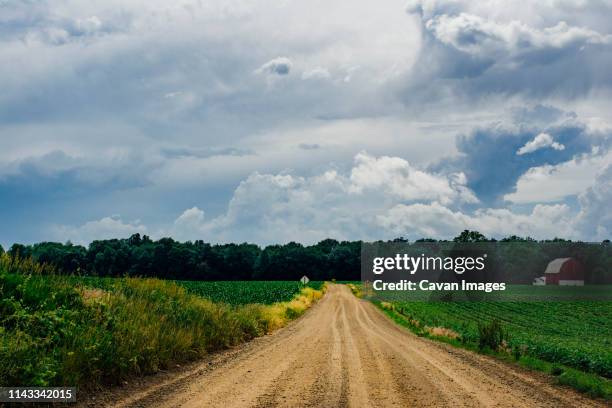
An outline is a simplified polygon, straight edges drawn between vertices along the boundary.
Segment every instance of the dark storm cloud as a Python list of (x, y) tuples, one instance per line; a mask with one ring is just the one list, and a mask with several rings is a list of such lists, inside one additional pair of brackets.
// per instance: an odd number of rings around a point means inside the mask
[(414, 102), (415, 91), (421, 99), (435, 99), (450, 92), (458, 97), (478, 98), (490, 94), (520, 94), (536, 98), (554, 95), (570, 98), (586, 95), (591, 90), (609, 89), (612, 85), (612, 75), (606, 67), (612, 65), (612, 35), (582, 26), (569, 24), (562, 20), (554, 21), (546, 19), (540, 26), (532, 26), (519, 20), (497, 20), (474, 14), (468, 6), (470, 2), (433, 2), (425, 0), (414, 4), (407, 10), (421, 21), (424, 44), (412, 77), (409, 81), (407, 103)]
[[(583, 124), (565, 124), (542, 129), (524, 126), (514, 129), (509, 129), (499, 126), (494, 126), (476, 129), (472, 133), (459, 136), (456, 143), (459, 154), (457, 158), (439, 163), (433, 168), (465, 172), (468, 180), (468, 187), (472, 189), (481, 201), (490, 204), (499, 204), (498, 200), (505, 194), (513, 190), (519, 177), (531, 168), (547, 164), (553, 165), (568, 161), (578, 154), (590, 152), (593, 147), (593, 141)], [(558, 150), (551, 148), (544, 148), (522, 155), (517, 154), (520, 148), (543, 132), (551, 135), (554, 140), (564, 146), (564, 150)]]
[(44, 200), (50, 196), (77, 195), (99, 191), (108, 191), (145, 186), (150, 183), (147, 178), (151, 167), (143, 162), (141, 158), (132, 156), (116, 160), (101, 161), (97, 163), (81, 158), (71, 156), (62, 151), (54, 151), (40, 156), (34, 156), (7, 164), (4, 168), (0, 168), (0, 189), (7, 194), (11, 191), (21, 194), (40, 194), (40, 198)]

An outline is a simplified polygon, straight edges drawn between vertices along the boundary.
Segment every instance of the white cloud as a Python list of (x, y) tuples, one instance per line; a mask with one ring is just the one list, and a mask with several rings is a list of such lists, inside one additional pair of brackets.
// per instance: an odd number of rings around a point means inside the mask
[(69, 240), (78, 244), (86, 245), (95, 240), (118, 238), (126, 238), (135, 233), (147, 234), (147, 227), (139, 221), (124, 222), (118, 214), (110, 217), (105, 217), (99, 220), (87, 222), (79, 226), (70, 226), (66, 225), (54, 226), (51, 233), (56, 239), (63, 241)]
[(604, 155), (597, 155), (585, 154), (563, 163), (556, 165), (545, 165), (531, 168), (518, 179), (515, 191), (504, 196), (504, 200), (516, 203), (527, 203), (550, 202), (562, 200), (567, 197), (577, 195), (593, 185), (596, 175), (612, 161), (612, 152)]
[(203, 211), (196, 207), (191, 208), (186, 210), (175, 220), (175, 225), (180, 226), (196, 226), (201, 225), (204, 220), (204, 211)]
[(205, 227), (205, 212), (197, 207), (193, 207), (186, 210), (175, 220), (173, 225), (169, 232), (170, 235), (179, 240), (186, 240), (199, 239)]
[(536, 51), (551, 49), (561, 50), (570, 47), (575, 48), (590, 44), (609, 44), (612, 40), (612, 36), (602, 34), (592, 30), (580, 27), (573, 27), (562, 21), (553, 26), (540, 29), (532, 27), (518, 21), (513, 21), (505, 23), (483, 18), (479, 16), (462, 12), (457, 15), (449, 15), (445, 14), (434, 17), (425, 23), (427, 29), (441, 42), (471, 54), (501, 57), (500, 53), (506, 53), (509, 58), (518, 59)]
[(454, 200), (461, 200), (467, 202), (477, 202), (476, 198), (465, 186), (467, 181), (464, 174), (457, 174), (451, 179), (440, 175), (430, 174), (412, 167), (406, 160), (396, 157), (385, 156), (376, 158), (360, 152), (355, 158), (355, 166), (351, 169), (349, 191), (355, 193), (361, 193), (365, 191), (373, 191), (382, 190), (386, 194), (401, 200), (438, 200), (444, 203), (449, 203)]
[(569, 24), (580, 27), (585, 26), (592, 26), (600, 31), (606, 29), (605, 16), (599, 16), (599, 14), (612, 10), (612, 5), (605, 1), (573, 0), (526, 0), (521, 3), (521, 7), (504, 7), (504, 1), (496, 0), (475, 1), (471, 0), (409, 0), (406, 8), (407, 12), (420, 14), (424, 19), (428, 20), (442, 14), (457, 15), (463, 12), (472, 15), (478, 15), (488, 20), (493, 20), (507, 23), (518, 21), (530, 26), (553, 26), (561, 21), (565, 21)]
[(546, 133), (539, 133), (534, 139), (528, 142), (517, 151), (516, 155), (522, 155), (535, 152), (535, 151), (549, 147), (555, 150), (561, 151), (565, 149), (565, 146), (559, 143), (555, 142), (553, 138), (550, 134)]
[(547, 239), (558, 236), (566, 238), (576, 237), (576, 233), (572, 228), (572, 213), (569, 207), (563, 204), (551, 205), (536, 205), (530, 214), (518, 214), (506, 209), (480, 209), (471, 214), (452, 210), (434, 201), (430, 204), (397, 205), (378, 217), (380, 224), (386, 229), (396, 234), (409, 234), (413, 237), (429, 237), (443, 239), (447, 239), (456, 235), (462, 230), (467, 229), (476, 230), (486, 235), (498, 238), (511, 235), (526, 236), (542, 239)]
[(325, 79), (330, 79), (331, 75), (329, 71), (325, 68), (321, 67), (316, 67), (312, 69), (307, 71), (303, 71), (302, 78), (303, 80), (318, 79), (320, 80)]
[(577, 217), (576, 224), (586, 241), (598, 241), (612, 238), (612, 213), (610, 210), (610, 203), (612, 203), (612, 164), (608, 164), (598, 175), (592, 187), (589, 188), (579, 196), (579, 201), (581, 206), (581, 210)]
[(96, 16), (92, 16), (76, 20), (76, 25), (79, 30), (85, 33), (90, 34), (100, 30), (102, 26), (102, 21)]
[(256, 73), (262, 73), (280, 75), (287, 75), (291, 72), (292, 63), (290, 59), (286, 57), (277, 57), (265, 63), (260, 67), (256, 71)]
[[(611, 165), (601, 172), (595, 184), (580, 195), (581, 208), (578, 213), (566, 204), (535, 204), (530, 211), (517, 212), (507, 208), (474, 208), (462, 204), (475, 204), (471, 191), (466, 187), (467, 179), (464, 174), (453, 174), (446, 177), (413, 168), (408, 162), (396, 157), (375, 157), (362, 153), (355, 156), (353, 168), (346, 172), (330, 169), (309, 177), (297, 176), (285, 173), (275, 174), (254, 173), (241, 182), (234, 192), (224, 213), (208, 220), (201, 208), (193, 207), (182, 212), (168, 229), (156, 231), (155, 236), (168, 235), (181, 240), (201, 239), (213, 242), (251, 242), (266, 244), (294, 241), (312, 243), (328, 237), (351, 240), (362, 239), (366, 240), (387, 239), (402, 236), (412, 239), (427, 237), (447, 239), (466, 229), (478, 230), (486, 235), (498, 238), (511, 235), (530, 236), (539, 239), (558, 237), (590, 240), (607, 238), (612, 230), (608, 204), (612, 198)], [(86, 243), (93, 239), (126, 237), (136, 232), (147, 233), (147, 228), (138, 221), (125, 222), (119, 217), (108, 217), (76, 227), (61, 226), (54, 230), (58, 239)]]
[[(538, 204), (529, 212), (518, 213), (502, 208), (497, 209), (483, 208), (472, 211), (456, 209), (463, 196), (455, 188), (466, 183), (465, 176), (454, 176), (455, 181), (414, 169), (402, 159), (387, 157), (376, 158), (365, 154), (356, 155), (354, 167), (346, 176), (332, 169), (313, 177), (298, 177), (287, 174), (253, 174), (241, 183), (234, 193), (226, 213), (209, 221), (204, 221), (202, 212), (196, 208), (188, 210), (176, 221), (190, 219), (189, 226), (198, 226), (197, 231), (192, 231), (199, 238), (209, 239), (213, 237), (222, 241), (248, 240), (260, 243), (286, 242), (293, 240), (312, 242), (328, 237), (343, 239), (384, 239), (402, 235), (413, 239), (422, 237), (449, 238), (464, 229), (474, 229), (491, 236), (500, 237), (514, 234), (544, 239), (558, 236), (573, 238), (579, 237), (573, 219), (576, 215), (567, 204), (548, 205)], [(418, 174), (419, 183), (415, 184), (410, 174)], [(441, 199), (455, 198), (443, 204)]]
[[(421, 25), (424, 40), (418, 62), (409, 81), (411, 85), (410, 100), (418, 100), (417, 105), (429, 97), (429, 103), (436, 104), (441, 100), (455, 101), (466, 97), (473, 102), (481, 101), (490, 104), (492, 95), (501, 95), (500, 104), (510, 95), (521, 95), (529, 98), (546, 96), (572, 100), (579, 96), (587, 96), (591, 91), (608, 93), (612, 84), (611, 77), (600, 70), (600, 66), (609, 65), (612, 39), (609, 29), (595, 13), (555, 6), (551, 2), (523, 1), (520, 7), (507, 7), (497, 0), (479, 2), (460, 0), (423, 0), (410, 2), (407, 10)], [(600, 12), (610, 11), (610, 7), (601, 5)], [(578, 79), (589, 77), (588, 82)]]
[(360, 237), (374, 238), (378, 232), (383, 233), (377, 221), (378, 215), (395, 204), (434, 200), (451, 204), (474, 203), (476, 199), (466, 186), (467, 180), (463, 174), (454, 174), (447, 178), (417, 169), (401, 158), (384, 156), (377, 158), (362, 152), (355, 156), (352, 169), (346, 174), (331, 169), (310, 177), (301, 177), (288, 174), (264, 174), (254, 173), (242, 182), (235, 191), (225, 214), (204, 222), (201, 210), (193, 208), (183, 213), (174, 224), (181, 236), (214, 238), (223, 241), (250, 240), (261, 243), (282, 242), (290, 241), (311, 242), (328, 237), (344, 239), (356, 239)]

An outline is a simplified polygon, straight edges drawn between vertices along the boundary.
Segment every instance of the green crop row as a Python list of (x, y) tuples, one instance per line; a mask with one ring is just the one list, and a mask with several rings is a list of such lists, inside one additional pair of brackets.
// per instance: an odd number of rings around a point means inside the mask
[(479, 336), (478, 325), (498, 321), (507, 335), (505, 347), (509, 350), (539, 358), (546, 361), (565, 365), (612, 379), (612, 302), (584, 301), (570, 301), (568, 302), (393, 302), (393, 309), (423, 327), (443, 327), (453, 330), (466, 343), (477, 344)]
[[(234, 305), (248, 304), (252, 303), (271, 304), (277, 302), (288, 301), (303, 288), (303, 284), (293, 281), (175, 281), (180, 285), (184, 287), (190, 292), (209, 299), (215, 302), (222, 302)], [(319, 281), (315, 282), (309, 282), (308, 286), (314, 289), (320, 289), (324, 282)]]
[[(256, 303), (261, 304), (270, 304), (289, 301), (304, 287), (300, 282), (292, 281), (190, 281), (178, 280), (173, 282), (185, 288), (188, 292), (210, 300), (214, 302), (221, 302), (233, 305), (243, 305)], [(107, 289), (116, 284), (118, 278), (78, 277), (71, 277), (75, 283), (94, 288)], [(308, 282), (308, 287), (318, 290), (324, 285), (323, 281)]]

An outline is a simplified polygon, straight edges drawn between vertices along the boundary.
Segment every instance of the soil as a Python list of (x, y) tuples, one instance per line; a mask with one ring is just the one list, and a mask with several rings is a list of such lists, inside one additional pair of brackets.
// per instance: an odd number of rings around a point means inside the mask
[(330, 285), (326, 295), (302, 317), (281, 330), (225, 352), (216, 354), (205, 360), (120, 389), (102, 394), (78, 405), (91, 406), (138, 407), (450, 407), (587, 407), (606, 406), (605, 402), (590, 399), (570, 389), (552, 384), (551, 378), (492, 358), (419, 337), (392, 322), (371, 303), (356, 298), (345, 285)]

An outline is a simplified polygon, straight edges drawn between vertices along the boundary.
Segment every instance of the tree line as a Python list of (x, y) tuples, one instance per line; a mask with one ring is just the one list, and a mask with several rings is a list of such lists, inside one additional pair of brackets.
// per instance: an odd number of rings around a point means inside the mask
[(70, 243), (43, 242), (31, 245), (15, 244), (7, 251), (13, 257), (30, 257), (39, 262), (53, 265), (61, 273), (107, 277), (130, 276), (193, 280), (297, 280), (305, 274), (312, 280), (322, 280), (335, 278), (339, 280), (358, 280), (360, 276), (359, 265), (361, 242), (336, 241), (329, 238), (309, 247), (293, 242), (283, 245), (271, 245), (264, 248), (249, 243), (213, 244), (197, 241), (179, 242), (171, 238), (152, 239), (145, 235), (135, 234), (126, 239), (95, 240), (87, 247)]
[[(361, 241), (341, 241), (326, 239), (316, 244), (307, 246), (293, 242), (282, 245), (271, 245), (264, 247), (249, 243), (233, 244), (210, 244), (200, 240), (183, 242), (168, 238), (153, 240), (146, 235), (135, 234), (125, 239), (95, 240), (87, 247), (70, 243), (43, 242), (31, 245), (15, 244), (6, 251), (13, 257), (31, 258), (38, 262), (52, 265), (61, 273), (107, 277), (130, 276), (193, 280), (296, 280), (305, 274), (312, 280), (359, 280), (361, 276)], [(589, 245), (558, 239), (543, 241), (513, 236), (497, 241), (486, 237), (479, 232), (466, 230), (452, 240), (419, 239), (411, 243), (401, 237), (387, 242), (404, 243), (417, 246), (424, 243), (449, 242), (454, 243), (504, 242), (513, 244), (503, 246), (506, 273), (523, 276), (524, 283), (528, 283), (535, 273), (540, 273), (550, 259), (570, 253), (581, 261), (592, 275), (590, 280), (596, 282), (612, 280), (612, 248), (607, 240), (598, 245)], [(0, 245), (0, 254), (4, 252)]]

